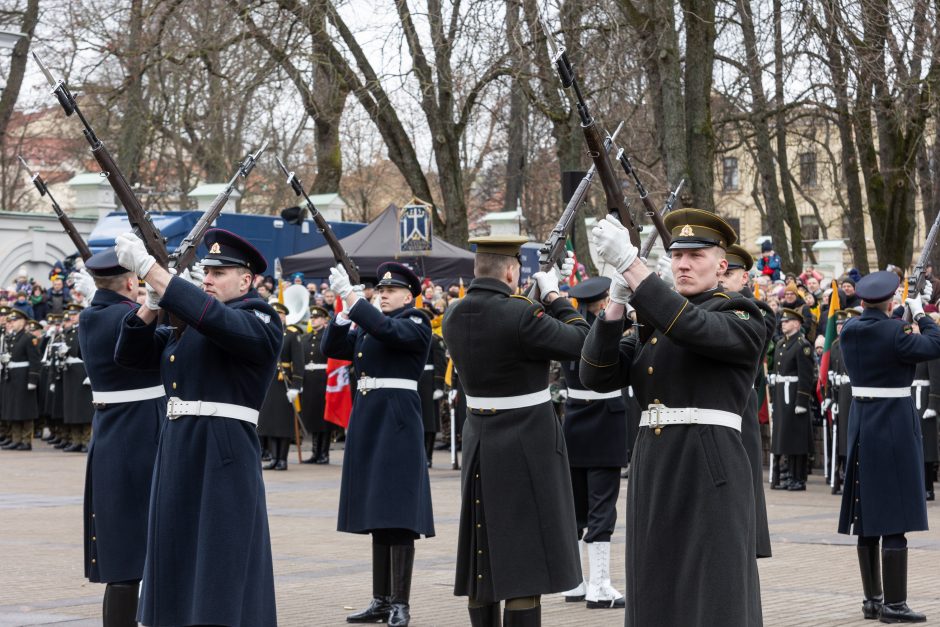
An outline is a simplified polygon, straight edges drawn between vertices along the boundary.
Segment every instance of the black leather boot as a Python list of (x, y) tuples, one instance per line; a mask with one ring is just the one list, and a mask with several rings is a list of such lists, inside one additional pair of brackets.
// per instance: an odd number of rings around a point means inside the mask
[(432, 465), (433, 453), (434, 449), (435, 433), (429, 432), (424, 434), (425, 438), (425, 448), (427, 460), (427, 467), (431, 469)]
[(394, 545), (390, 547), (391, 557), (391, 611), (387, 623), (389, 627), (408, 627), (410, 620), (410, 607), (409, 602), (415, 551), (414, 546)]
[(390, 582), (390, 546), (372, 543), (372, 560), (373, 598), (368, 607), (364, 610), (346, 617), (346, 621), (350, 623), (372, 623), (388, 621), (391, 610), (389, 599), (391, 593)]
[(318, 442), (318, 454), (315, 463), (323, 465), (329, 464), (329, 457), (331, 441), (331, 432), (322, 432), (317, 434)]
[(105, 590), (103, 601), (103, 627), (136, 627), (137, 623), (136, 619), (139, 582), (132, 582), (108, 583)]
[(312, 435), (311, 457), (303, 460), (302, 463), (307, 464), (312, 464), (316, 463), (316, 461), (320, 454), (320, 443), (321, 441), (319, 432)]
[(882, 562), (884, 586), (884, 600), (879, 617), (880, 621), (884, 623), (913, 623), (926, 621), (926, 616), (911, 610), (906, 603), (907, 589), (907, 572), (908, 552), (907, 548), (899, 549), (893, 549), (883, 548), (882, 553)]
[(864, 597), (862, 610), (865, 619), (878, 619), (883, 601), (880, 560), (880, 554), (877, 546), (870, 546), (858, 545), (857, 552)]
[(501, 627), (500, 612), (500, 603), (494, 603), (480, 607), (468, 608), (471, 627)]
[(541, 605), (536, 607), (522, 610), (514, 610), (504, 609), (503, 620), (504, 627), (541, 627)]

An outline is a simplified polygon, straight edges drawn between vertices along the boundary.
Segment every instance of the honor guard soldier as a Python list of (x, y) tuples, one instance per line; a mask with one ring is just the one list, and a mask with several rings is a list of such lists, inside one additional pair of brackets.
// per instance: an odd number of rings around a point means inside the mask
[(125, 368), (115, 363), (115, 350), (124, 317), (137, 309), (138, 279), (134, 273), (119, 265), (113, 247), (91, 256), (85, 264), (97, 288), (78, 317), (78, 339), (94, 410), (86, 467), (84, 501), (85, 576), (92, 582), (106, 583), (103, 604), (103, 627), (124, 627), (136, 623), (139, 584), (143, 575), (147, 541), (148, 511), (155, 456), (161, 425), (165, 420), (165, 396), (158, 369), (134, 370)]
[[(353, 623), (386, 621), (391, 627), (405, 627), (410, 621), (410, 592), (415, 551), (414, 540), (421, 535), (431, 537), (435, 534), (429, 480), (424, 449), (418, 381), (426, 363), (431, 340), (431, 325), (426, 315), (413, 307), (414, 298), (420, 293), (420, 281), (411, 269), (399, 263), (388, 262), (377, 266), (379, 309), (368, 303), (351, 284), (344, 268), (340, 265), (331, 270), (330, 287), (346, 302), (343, 311), (332, 320), (322, 339), (322, 352), (329, 358), (352, 360), (359, 378), (346, 436), (337, 527), (339, 531), (372, 535), (373, 600), (365, 610), (351, 615), (346, 620)], [(358, 328), (350, 330), (353, 321)]]
[[(853, 400), (849, 416), (847, 468), (838, 531), (858, 536), (858, 556), (865, 599), (862, 607), (865, 618), (878, 618), (885, 623), (922, 622), (927, 618), (907, 607), (907, 532), (927, 530), (927, 516), (923, 485), (922, 421), (910, 395), (917, 362), (940, 358), (940, 328), (924, 313), (921, 298), (915, 294), (905, 302), (921, 332), (915, 334), (910, 324), (889, 317), (892, 300), (899, 285), (899, 276), (889, 270), (864, 276), (855, 286), (864, 310), (862, 316), (845, 322), (840, 338), (843, 360), (852, 384)], [(879, 569), (879, 541), (882, 563)]]
[(61, 443), (66, 435), (63, 420), (62, 391), (60, 386), (61, 372), (58, 366), (58, 350), (61, 340), (62, 315), (50, 313), (47, 317), (47, 325), (44, 333), (44, 337), (40, 344), (42, 357), (40, 374), (39, 415), (45, 416), (50, 432), (50, 436), (47, 440), (48, 444), (55, 446)]
[[(835, 469), (831, 491), (833, 495), (842, 495), (842, 481), (844, 477), (847, 446), (848, 420), (852, 401), (851, 384), (842, 356), (841, 343), (838, 337), (831, 344), (828, 378), (828, 393), (834, 428), (833, 440), (835, 445)], [(849, 309), (836, 311), (836, 333), (840, 334), (845, 322), (852, 317), (860, 315), (856, 309)]]
[[(775, 456), (786, 455), (788, 463), (790, 478), (786, 488), (790, 491), (805, 491), (807, 477), (812, 425), (809, 411), (815, 382), (813, 347), (802, 334), (803, 316), (796, 309), (783, 308), (781, 316), (781, 324), (784, 336), (779, 340), (775, 348), (773, 381), (774, 385), (773, 409), (772, 450)], [(780, 489), (781, 485), (777, 482), (771, 484), (771, 489)]]
[[(125, 316), (114, 359), (128, 368), (159, 369), (168, 398), (166, 423), (161, 433), (154, 470), (145, 571), (140, 599), (139, 620), (144, 625), (218, 625), (251, 627), (277, 624), (270, 539), (256, 425), (264, 397), (276, 371), (283, 335), (279, 315), (251, 289), (254, 277), (268, 267), (263, 256), (242, 237), (221, 229), (208, 229), (203, 240), (209, 252), (200, 263), (205, 269), (202, 289), (156, 265), (140, 239), (132, 233), (121, 234), (115, 242), (119, 262), (145, 280), (149, 286), (146, 304)], [(186, 325), (185, 329), (156, 325), (160, 308)]]
[(91, 435), (94, 411), (90, 383), (82, 357), (79, 339), (79, 318), (84, 306), (76, 303), (70, 303), (65, 306), (64, 314), (69, 323), (69, 329), (64, 334), (64, 341), (67, 349), (64, 355), (64, 370), (62, 376), (64, 423), (69, 429), (71, 445), (63, 450), (67, 452), (78, 452), (87, 453)]
[[(444, 380), (446, 369), (446, 352), (441, 335), (432, 332), (431, 348), (419, 382), (419, 394), (421, 398), (424, 441), (428, 468), (432, 467), (432, 462), (435, 438), (437, 433), (440, 429), (441, 400), (444, 396)], [(440, 315), (431, 305), (425, 305), (422, 309), (431, 320), (432, 328), (436, 325), (440, 329)]]
[[(579, 360), (560, 362), (567, 390), (564, 411), (563, 429), (568, 455), (580, 549), (588, 545), (590, 578), (573, 590), (563, 593), (567, 602), (586, 600), (587, 608), (624, 608), (624, 597), (610, 584), (610, 543), (617, 517), (616, 507), (620, 489), (620, 469), (628, 464), (626, 408), (621, 390), (601, 393), (587, 389), (579, 380)], [(577, 300), (579, 313), (592, 325), (598, 313), (606, 306), (610, 278), (594, 277), (583, 281), (569, 289), (569, 296)]]
[(288, 470), (287, 459), (291, 441), (295, 435), (294, 426), (295, 414), (294, 401), (299, 397), (303, 382), (303, 350), (301, 344), (302, 331), (296, 325), (285, 323), (290, 310), (283, 304), (273, 302), (272, 307), (278, 314), (284, 329), (279, 361), (275, 375), (270, 385), (260, 412), (258, 427), (258, 435), (268, 439), (272, 460), (263, 469)]
[[(916, 363), (915, 378), (912, 384), (912, 397), (914, 401), (915, 408), (922, 419), (923, 450), (924, 460), (924, 481), (926, 501), (935, 501), (934, 486), (937, 476), (937, 466), (940, 461), (940, 450), (938, 450), (938, 430), (937, 411), (940, 406), (940, 359), (929, 360)], [(928, 314), (935, 323), (937, 314)]]
[[(579, 377), (588, 388), (601, 392), (617, 390), (631, 383), (644, 410), (632, 460), (627, 500), (627, 625), (671, 625), (687, 627), (753, 627), (763, 624), (756, 555), (754, 500), (750, 463), (741, 437), (741, 424), (766, 336), (761, 311), (749, 297), (724, 292), (719, 283), (727, 268), (725, 250), (737, 238), (731, 226), (712, 212), (686, 208), (668, 214), (664, 220), (673, 237), (669, 249), (675, 292), (647, 268), (624, 227), (611, 215), (598, 222), (591, 234), (600, 257), (618, 271), (611, 288), (611, 302), (594, 324), (583, 348)], [(638, 336), (622, 338), (627, 300), (644, 326)]]
[(304, 362), (302, 405), (302, 418), (306, 431), (313, 439), (311, 456), (302, 463), (328, 464), (332, 433), (335, 428), (334, 424), (324, 419), (327, 378), (327, 358), (321, 350), (321, 341), (330, 316), (328, 311), (323, 307), (315, 305), (309, 308), (311, 331), (302, 337), (301, 344)]
[[(3, 355), (7, 353), (6, 343), (7, 337), (7, 317), (10, 311), (9, 306), (0, 306), (0, 380), (1, 382), (6, 373), (5, 365), (2, 363)], [(6, 415), (2, 413), (2, 396), (3, 386), (0, 382), (0, 450), (12, 442), (12, 423)]]
[(540, 595), (571, 590), (583, 581), (577, 545), (577, 529), (568, 459), (562, 429), (552, 403), (549, 388), (549, 361), (577, 359), (589, 326), (567, 299), (560, 297), (559, 281), (569, 275), (574, 263), (569, 257), (562, 270), (534, 273), (544, 305), (515, 294), (521, 270), (520, 247), (528, 238), (516, 236), (488, 236), (468, 240), (476, 246), (474, 276), (465, 297), (449, 306), (443, 324), (444, 339), (466, 395), (467, 413), (463, 429), (462, 489), (455, 594), (469, 597), (470, 623), (475, 627), (487, 627), (500, 625), (500, 601), (506, 601), (503, 622), (506, 627), (533, 627), (541, 624)]
[(765, 328), (765, 341), (756, 368), (754, 384), (750, 390), (746, 415), (742, 416), (742, 441), (748, 454), (755, 497), (756, 554), (759, 559), (772, 556), (764, 490), (763, 469), (763, 449), (760, 428), (757, 389), (764, 378), (764, 358), (776, 327), (776, 315), (767, 303), (754, 298), (749, 283), (749, 272), (753, 266), (753, 258), (745, 249), (735, 243), (726, 249), (727, 269), (721, 281), (722, 287), (730, 292), (736, 292), (752, 300), (761, 310)]
[(38, 415), (37, 391), (39, 379), (40, 362), (39, 341), (25, 329), (29, 318), (22, 310), (12, 308), (7, 317), (7, 334), (4, 353), (0, 354), (0, 363), (3, 373), (0, 377), (0, 393), (2, 400), (1, 415), (11, 423), (11, 441), (1, 448), (8, 450), (28, 451), (32, 449), (32, 439), (34, 431), (34, 422)]

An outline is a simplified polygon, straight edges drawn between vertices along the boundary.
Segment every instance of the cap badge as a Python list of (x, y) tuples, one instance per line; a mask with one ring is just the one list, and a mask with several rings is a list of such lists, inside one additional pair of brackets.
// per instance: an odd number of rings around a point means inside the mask
[(221, 254), (221, 250), (220, 246), (218, 242), (214, 242), (209, 252), (211, 254)]
[(680, 237), (690, 237), (694, 236), (694, 231), (691, 225), (687, 224), (682, 227), (682, 228), (679, 234)]
[(385, 280), (392, 279), (392, 275), (390, 271), (387, 271), (383, 276), (383, 280)]

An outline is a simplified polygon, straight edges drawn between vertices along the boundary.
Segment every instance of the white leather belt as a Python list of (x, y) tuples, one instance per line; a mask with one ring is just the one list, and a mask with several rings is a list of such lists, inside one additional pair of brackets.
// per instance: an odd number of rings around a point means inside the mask
[(697, 408), (671, 408), (660, 405), (650, 404), (649, 409), (642, 412), (639, 426), (654, 428), (672, 425), (712, 425), (728, 427), (740, 431), (742, 420), (741, 416), (733, 413), (721, 410)]
[(863, 387), (855, 386), (852, 390), (853, 397), (888, 398), (896, 398), (909, 397), (911, 392), (909, 387), (899, 388)]
[(12, 361), (7, 363), (5, 367), (9, 369), (23, 368), (29, 366), (29, 361)]
[(916, 388), (915, 393), (915, 404), (917, 409), (920, 410), (922, 407), (922, 392), (924, 387), (929, 387), (931, 381), (927, 380), (914, 380), (912, 383), (912, 387)]
[(357, 392), (365, 394), (369, 391), (385, 388), (388, 389), (398, 389), (414, 391), (416, 392), (418, 388), (418, 382), (415, 380), (399, 378), (388, 378), (360, 377), (357, 382)]
[(304, 369), (307, 371), (311, 371), (326, 370), (328, 364), (307, 363), (309, 364), (305, 364)]
[(433, 365), (435, 364), (426, 364), (424, 368), (425, 371), (433, 371), (435, 366)]
[(83, 359), (75, 357), (68, 357), (65, 361), (65, 363), (70, 365), (75, 364), (84, 364)]
[(468, 408), (479, 410), (505, 410), (518, 409), (542, 404), (551, 401), (551, 394), (549, 388), (528, 394), (504, 397), (478, 397), (465, 395)]
[(258, 421), (259, 411), (245, 406), (225, 403), (204, 401), (184, 401), (176, 397), (171, 397), (167, 404), (167, 416), (169, 420), (174, 420), (182, 416), (215, 416), (236, 419), (256, 425)]
[(568, 388), (568, 399), (585, 400), (600, 400), (618, 398), (622, 397), (622, 392), (620, 391), (601, 393), (588, 390)]
[(796, 383), (800, 380), (798, 376), (791, 376), (775, 375), (775, 383), (784, 383), (784, 404), (790, 405), (789, 383)]
[(113, 404), (140, 401), (158, 398), (165, 396), (165, 390), (162, 385), (152, 386), (152, 387), (128, 390), (116, 391), (92, 391), (92, 402), (95, 404)]

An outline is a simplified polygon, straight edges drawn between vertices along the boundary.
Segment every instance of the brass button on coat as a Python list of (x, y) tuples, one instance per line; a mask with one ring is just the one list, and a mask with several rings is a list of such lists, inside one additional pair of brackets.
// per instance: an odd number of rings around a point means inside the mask
[(647, 371), (649, 375), (652, 375), (654, 371), (654, 369), (651, 365), (650, 367), (648, 367)]

